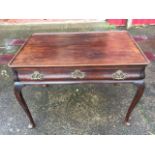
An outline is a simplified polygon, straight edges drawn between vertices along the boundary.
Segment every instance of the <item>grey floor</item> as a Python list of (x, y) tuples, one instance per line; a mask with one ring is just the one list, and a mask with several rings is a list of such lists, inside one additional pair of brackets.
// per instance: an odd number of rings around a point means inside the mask
[[(74, 134), (94, 134), (111, 135), (120, 134), (118, 135), (134, 134), (138, 135), (145, 134), (155, 134), (155, 66), (155, 62), (152, 61), (146, 70), (146, 88), (143, 96), (132, 114), (131, 121), (131, 126), (128, 127), (123, 124), (123, 120), (128, 107), (136, 91), (136, 87), (131, 84), (110, 85), (110, 84), (103, 85), (99, 84), (87, 84), (83, 85), (79, 84), (73, 85), (52, 85), (48, 88), (39, 86), (33, 87), (29, 86), (24, 88), (23, 91), (24, 96), (31, 111), (37, 125), (35, 129), (28, 129), (28, 119), (16, 100), (13, 91), (12, 71), (5, 65), (0, 65), (0, 71), (7, 70), (8, 77), (4, 77), (0, 74), (0, 134), (37, 134), (59, 134), (63, 135)], [(128, 31), (133, 35), (144, 35), (149, 38), (138, 43), (144, 51), (155, 52), (155, 27), (151, 26), (152, 27), (133, 28)], [(3, 45), (4, 41), (14, 38), (25, 38), (31, 32), (33, 32), (33, 28), (29, 27), (27, 31), (24, 31), (24, 28), (18, 29), (11, 31), (11, 28), (0, 27), (3, 33), (0, 38), (1, 40), (1, 45)], [(46, 26), (45, 30), (49, 31), (51, 28)], [(37, 30), (43, 32), (42, 28)], [(3, 50), (3, 54), (8, 52)], [(15, 49), (16, 47), (11, 47)], [(15, 50), (12, 53), (17, 51)]]

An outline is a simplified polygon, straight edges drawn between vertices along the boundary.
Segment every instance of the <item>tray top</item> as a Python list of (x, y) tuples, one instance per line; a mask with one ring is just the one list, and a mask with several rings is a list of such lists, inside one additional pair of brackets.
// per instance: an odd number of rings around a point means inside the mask
[(80, 32), (74, 33), (76, 32), (58, 33), (37, 33), (32, 35), (11, 61), (9, 64), (10, 67), (47, 67), (80, 66), (105, 66), (128, 65), (147, 65), (149, 62), (130, 35), (129, 35), (127, 31), (109, 31), (107, 32)]

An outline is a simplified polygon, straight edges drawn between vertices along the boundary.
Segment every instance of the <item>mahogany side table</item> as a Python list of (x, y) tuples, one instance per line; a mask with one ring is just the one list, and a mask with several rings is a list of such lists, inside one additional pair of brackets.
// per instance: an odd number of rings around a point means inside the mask
[(132, 38), (127, 31), (110, 31), (106, 32), (79, 32), (57, 33), (37, 33), (32, 35), (20, 49), (8, 65), (11, 67), (14, 73), (14, 87), (15, 95), (20, 104), (27, 115), (30, 121), (30, 128), (36, 127), (34, 121), (26, 103), (22, 95), (22, 88), (27, 85), (38, 85), (61, 84), (88, 83), (132, 83), (137, 86), (137, 91), (130, 105), (125, 118), (125, 122), (129, 125), (129, 118), (131, 113), (141, 97), (143, 93), (144, 89), (145, 67), (149, 64), (149, 60), (145, 56), (141, 50)]

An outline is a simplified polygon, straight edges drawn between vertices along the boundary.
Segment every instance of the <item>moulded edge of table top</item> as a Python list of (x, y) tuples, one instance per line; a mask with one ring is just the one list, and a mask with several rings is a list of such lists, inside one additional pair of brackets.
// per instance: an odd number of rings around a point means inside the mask
[[(91, 66), (87, 65), (65, 65), (61, 66), (51, 65), (36, 65), (36, 66), (34, 65), (30, 66), (32, 65), (27, 66), (29, 65), (22, 66), (12, 65), (13, 62), (17, 56), (18, 55), (19, 55), (22, 50), (26, 45), (29, 40), (30, 40), (32, 36), (37, 35), (59, 35), (66, 34), (64, 35), (75, 34), (87, 34), (104, 33), (117, 32), (121, 33), (119, 32), (126, 32), (130, 38), (133, 42), (140, 52), (140, 53), (144, 58), (147, 61), (144, 63), (140, 63), (124, 64), (120, 64), (117, 66), (131, 66), (135, 65), (137, 66), (141, 65), (145, 65), (145, 66), (149, 64), (150, 62), (143, 52), (139, 46), (133, 38), (128, 32), (128, 31), (123, 30), (121, 31), (112, 30), (110, 31), (95, 31), (79, 32), (57, 32), (41, 33), (34, 33), (29, 36), (23, 45), (19, 48), (17, 52), (8, 64), (9, 67), (13, 68), (17, 68), (30, 67), (30, 68), (37, 67), (93, 67), (90, 65)], [(95, 66), (99, 66), (103, 67), (106, 66), (104, 67), (110, 66), (108, 67), (112, 66), (116, 66), (116, 64), (112, 65), (110, 64), (100, 65), (96, 64), (98, 65), (92, 65)]]

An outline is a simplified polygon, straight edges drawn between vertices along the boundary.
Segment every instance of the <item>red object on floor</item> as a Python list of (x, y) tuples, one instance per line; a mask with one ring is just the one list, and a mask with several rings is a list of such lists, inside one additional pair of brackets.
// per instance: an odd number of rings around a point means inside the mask
[(125, 26), (127, 21), (127, 19), (107, 19), (107, 22), (110, 24), (117, 26)]
[(4, 55), (0, 55), (0, 65), (7, 65), (9, 61), (13, 58), (14, 54), (2, 54)]
[(132, 22), (133, 25), (155, 25), (155, 19), (133, 19)]
[(151, 61), (155, 61), (155, 54), (151, 52), (147, 51), (145, 52), (144, 53), (149, 60)]
[(9, 46), (19, 46), (24, 44), (25, 42), (25, 40), (18, 39), (14, 39), (10, 41)]
[[(132, 25), (155, 25), (155, 19), (132, 19)], [(116, 26), (125, 26), (127, 21), (127, 19), (107, 19), (107, 22), (110, 24), (112, 24)]]
[(149, 38), (145, 35), (137, 35), (132, 37), (135, 39), (133, 40), (138, 41), (143, 41), (148, 39)]

